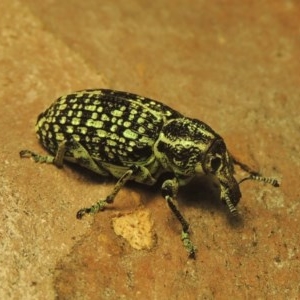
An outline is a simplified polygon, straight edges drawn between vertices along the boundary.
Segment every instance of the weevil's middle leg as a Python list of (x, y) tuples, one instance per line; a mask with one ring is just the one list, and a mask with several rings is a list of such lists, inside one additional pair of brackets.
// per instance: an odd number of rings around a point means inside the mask
[(112, 191), (104, 200), (100, 200), (96, 203), (90, 207), (81, 209), (78, 211), (76, 215), (77, 219), (81, 219), (85, 214), (94, 214), (104, 209), (108, 204), (112, 204), (116, 196), (120, 190), (125, 184), (127, 181), (131, 179), (134, 172), (132, 168), (125, 172), (123, 176), (119, 178)]
[(132, 165), (119, 179), (115, 185), (111, 193), (103, 200), (101, 200), (96, 203), (90, 207), (81, 209), (77, 212), (77, 219), (81, 219), (85, 214), (93, 214), (105, 209), (104, 208), (109, 204), (112, 204), (116, 196), (120, 190), (126, 183), (126, 182), (130, 180), (134, 180), (148, 184), (154, 184), (156, 180), (152, 177), (148, 169), (144, 167), (135, 165)]
[(184, 246), (188, 253), (190, 258), (195, 258), (195, 253), (196, 249), (192, 242), (190, 238), (189, 231), (189, 224), (185, 219), (178, 209), (176, 205), (173, 200), (173, 197), (176, 197), (178, 188), (178, 182), (176, 178), (172, 179), (170, 179), (165, 181), (162, 186), (162, 194), (165, 199), (167, 202), (169, 207), (172, 211), (181, 224), (182, 226), (182, 233), (181, 238)]

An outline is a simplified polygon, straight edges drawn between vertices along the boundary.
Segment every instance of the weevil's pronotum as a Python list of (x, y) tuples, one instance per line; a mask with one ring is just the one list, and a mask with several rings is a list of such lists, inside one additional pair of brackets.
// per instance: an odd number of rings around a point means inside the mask
[(228, 207), (231, 213), (235, 214), (237, 205), (241, 197), (239, 184), (234, 177), (234, 163), (238, 165), (250, 175), (243, 180), (251, 179), (266, 182), (276, 187), (280, 185), (276, 179), (264, 177), (233, 158), (227, 150), (223, 139), (210, 127), (201, 121), (185, 117), (180, 113), (157, 101), (126, 92), (104, 89), (93, 89), (80, 91), (61, 97), (39, 116), (35, 127), (38, 138), (42, 144), (52, 155), (42, 156), (28, 150), (20, 151), (20, 157), (31, 157), (37, 162), (51, 163), (61, 167), (64, 160), (76, 163), (103, 176), (112, 176), (118, 179), (111, 193), (104, 199), (100, 200), (90, 207), (81, 209), (77, 212), (77, 218), (81, 219), (85, 214), (94, 213), (104, 209), (106, 205), (113, 203), (117, 194), (127, 181), (131, 180), (144, 184), (153, 185), (162, 173), (172, 174), (162, 184), (161, 192), (168, 205), (182, 226), (182, 241), (191, 258), (195, 256), (195, 248), (190, 239), (189, 230), (189, 224), (180, 212), (174, 201), (179, 187), (185, 185), (196, 176), (208, 174), (214, 175), (220, 183), (220, 198)]

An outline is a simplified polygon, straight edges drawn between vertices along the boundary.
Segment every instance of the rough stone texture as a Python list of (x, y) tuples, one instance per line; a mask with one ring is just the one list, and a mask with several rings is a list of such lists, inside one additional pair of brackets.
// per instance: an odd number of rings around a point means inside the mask
[[(0, 0), (0, 45), (0, 125), (0, 174), (1, 178), (0, 209), (2, 224), (0, 231), (0, 299), (134, 299), (242, 299), (249, 298), (296, 299), (300, 292), (299, 236), (300, 198), (298, 178), (300, 173), (299, 139), (300, 135), (299, 101), (300, 97), (300, 2), (296, 0), (195, 1), (173, 0), (152, 1), (140, 0), (115, 1), (79, 0), (16, 1)], [(243, 197), (239, 205), (240, 220), (233, 223), (226, 209), (221, 205), (210, 181), (204, 178), (192, 186), (183, 189), (179, 196), (179, 204), (182, 212), (191, 224), (192, 238), (198, 249), (197, 260), (188, 260), (180, 240), (180, 226), (160, 197), (159, 188), (146, 188), (132, 183), (121, 192), (113, 206), (100, 214), (77, 221), (75, 215), (77, 210), (106, 195), (113, 186), (114, 181), (99, 178), (78, 168), (67, 166), (61, 170), (51, 166), (33, 164), (32, 160), (20, 160), (18, 153), (22, 148), (43, 152), (35, 137), (34, 126), (37, 115), (61, 95), (75, 90), (102, 87), (129, 91), (160, 100), (187, 115), (205, 121), (224, 137), (228, 147), (233, 154), (268, 176), (278, 177), (282, 184), (278, 189), (262, 184), (248, 181), (241, 185)], [(152, 250), (135, 250), (112, 230), (112, 217), (133, 212), (138, 208), (150, 211), (157, 240)], [(237, 178), (244, 175), (237, 169)]]
[(152, 249), (155, 243), (155, 236), (153, 228), (153, 222), (151, 217), (151, 213), (147, 210), (143, 209), (129, 213), (125, 215), (120, 215), (112, 219), (113, 228), (115, 233), (120, 236), (127, 240), (132, 247), (139, 250), (146, 249)]

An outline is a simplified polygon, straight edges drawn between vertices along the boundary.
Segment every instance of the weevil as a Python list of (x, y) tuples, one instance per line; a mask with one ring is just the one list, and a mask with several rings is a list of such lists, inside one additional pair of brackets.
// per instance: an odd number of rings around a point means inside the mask
[(35, 128), (40, 143), (52, 154), (44, 156), (25, 149), (19, 153), (21, 157), (32, 157), (35, 162), (53, 164), (61, 168), (64, 160), (78, 164), (102, 176), (112, 176), (118, 179), (111, 193), (104, 199), (98, 201), (90, 207), (80, 209), (77, 213), (77, 218), (81, 219), (85, 214), (93, 214), (103, 210), (107, 205), (112, 204), (117, 194), (125, 184), (129, 180), (148, 185), (154, 185), (163, 173), (169, 174), (168, 178), (162, 183), (161, 192), (171, 210), (182, 225), (182, 232), (181, 239), (190, 257), (194, 258), (196, 249), (191, 240), (189, 232), (189, 224), (179, 210), (175, 201), (179, 187), (188, 184), (194, 177), (210, 174), (216, 177), (220, 185), (220, 200), (225, 203), (232, 214), (237, 214), (236, 207), (241, 197), (240, 187), (234, 176), (234, 164), (238, 165), (250, 175), (239, 182), (250, 179), (269, 183), (275, 187), (280, 186), (276, 179), (265, 177), (237, 160), (228, 152), (223, 138), (209, 126), (200, 120), (189, 118), (160, 102), (131, 93), (105, 89), (93, 89), (79, 91), (59, 98), (44, 112), (39, 115)]

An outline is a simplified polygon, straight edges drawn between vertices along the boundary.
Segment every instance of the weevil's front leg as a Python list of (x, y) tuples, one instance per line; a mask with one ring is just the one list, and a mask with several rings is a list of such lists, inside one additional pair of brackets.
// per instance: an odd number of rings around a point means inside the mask
[(247, 180), (254, 180), (264, 182), (270, 184), (275, 187), (279, 187), (280, 186), (278, 180), (274, 178), (262, 176), (259, 172), (255, 171), (252, 169), (247, 165), (239, 161), (234, 157), (231, 154), (231, 157), (233, 161), (234, 164), (238, 165), (242, 169), (249, 174), (249, 176), (245, 178), (242, 179), (239, 183), (239, 184)]
[(183, 242), (184, 248), (188, 251), (190, 259), (191, 258), (195, 258), (195, 253), (196, 249), (192, 242), (190, 238), (189, 231), (189, 224), (185, 219), (178, 209), (176, 205), (173, 200), (176, 197), (178, 189), (178, 179), (174, 178), (165, 181), (162, 186), (162, 194), (163, 196), (167, 202), (169, 207), (172, 211), (181, 224), (182, 226), (182, 233), (181, 238)]

